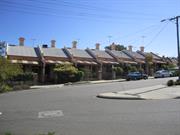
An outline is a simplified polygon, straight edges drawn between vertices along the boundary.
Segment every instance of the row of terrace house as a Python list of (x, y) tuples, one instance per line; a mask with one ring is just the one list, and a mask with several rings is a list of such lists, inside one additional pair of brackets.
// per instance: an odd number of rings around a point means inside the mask
[[(116, 66), (121, 66), (123, 67), (129, 65), (133, 65), (137, 67), (137, 68), (141, 68), (146, 69), (146, 56), (147, 52), (144, 52), (144, 47), (141, 47), (139, 51), (133, 51), (131, 46), (126, 50), (119, 51), (115, 50), (115, 44), (113, 43), (110, 50), (108, 49), (104, 50), (100, 50), (100, 43), (95, 44), (95, 49), (90, 49), (88, 48), (84, 50), (77, 48), (77, 42), (75, 41), (72, 42), (72, 48), (63, 47), (65, 48), (56, 48), (56, 40), (51, 40), (51, 44), (49, 48), (48, 45), (44, 45), (36, 47), (30, 47), (25, 44), (25, 40), (22, 36), (19, 39), (19, 45), (7, 45), (6, 50), (6, 57), (13, 63), (17, 63), (21, 64), (25, 72), (34, 72), (38, 74), (39, 80), (41, 82), (53, 82), (55, 77), (53, 70), (56, 64), (67, 63), (71, 63), (80, 70), (84, 71), (85, 75), (84, 80), (107, 79), (114, 79), (113, 76), (114, 72), (112, 69)], [(154, 53), (150, 52), (153, 58), (152, 64), (155, 71), (161, 67), (165, 63), (162, 58)]]

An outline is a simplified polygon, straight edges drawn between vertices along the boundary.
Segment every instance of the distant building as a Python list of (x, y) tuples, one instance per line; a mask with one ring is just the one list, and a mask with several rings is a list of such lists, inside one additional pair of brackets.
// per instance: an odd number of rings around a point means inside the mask
[[(24, 44), (25, 38), (21, 37), (19, 39), (19, 45), (7, 45), (6, 50), (6, 58), (10, 60), (13, 63), (17, 63), (21, 64), (25, 72), (33, 72), (37, 73), (39, 78), (39, 82), (48, 82), (53, 83), (55, 78), (54, 79), (55, 74), (53, 70), (56, 64), (67, 63), (71, 63), (80, 70), (84, 71), (85, 75), (84, 80), (110, 79), (114, 79), (113, 76), (114, 74), (113, 67), (118, 66), (123, 66), (132, 65), (141, 68), (145, 69), (146, 65), (146, 56), (147, 52), (144, 52), (144, 48), (141, 48), (141, 50), (136, 52), (132, 51), (132, 46), (129, 46), (129, 50), (116, 51), (113, 43), (111, 46), (111, 50), (105, 49), (107, 50), (100, 50), (100, 44), (98, 43), (96, 44), (95, 49), (90, 49), (88, 48), (84, 50), (77, 48), (77, 42), (75, 41), (72, 42), (72, 48), (63, 47), (65, 48), (56, 48), (56, 41), (51, 39), (51, 44), (49, 48), (46, 44), (36, 47), (30, 47)], [(153, 57), (153, 63), (155, 66), (155, 70), (161, 67), (162, 64), (165, 64), (164, 59), (154, 53), (150, 52)]]
[[(162, 58), (156, 54), (152, 52), (146, 52), (144, 51), (144, 47), (140, 47), (140, 51), (138, 51), (136, 52), (140, 54), (145, 58), (146, 61), (146, 58), (148, 55), (152, 56), (151, 71), (145, 71), (151, 74), (150, 75), (154, 74), (152, 73), (154, 72), (163, 67), (161, 66), (167, 63), (165, 62), (164, 62)], [(146, 68), (147, 66), (147, 61), (144, 62), (146, 62)], [(149, 69), (145, 68), (147, 69), (145, 70), (151, 70)]]
[(140, 54), (139, 53), (132, 50), (133, 49), (131, 45), (129, 47), (128, 45), (128, 50), (123, 50), (124, 53), (130, 57), (137, 63), (137, 67), (140, 68), (144, 69), (145, 70), (146, 65), (146, 61), (144, 56)]

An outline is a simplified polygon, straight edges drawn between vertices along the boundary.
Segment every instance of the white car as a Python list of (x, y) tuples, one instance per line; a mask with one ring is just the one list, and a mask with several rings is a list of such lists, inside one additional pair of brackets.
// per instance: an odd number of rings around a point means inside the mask
[(160, 70), (156, 72), (154, 77), (157, 78), (171, 77), (172, 75), (172, 73), (170, 71), (166, 70)]

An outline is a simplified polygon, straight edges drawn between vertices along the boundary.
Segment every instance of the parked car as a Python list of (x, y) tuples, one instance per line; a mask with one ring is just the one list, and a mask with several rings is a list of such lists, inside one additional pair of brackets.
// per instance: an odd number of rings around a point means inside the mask
[(148, 79), (148, 75), (146, 74), (145, 74), (138, 72), (130, 72), (127, 76), (126, 80), (128, 81), (131, 80), (137, 80), (144, 79)]
[(170, 70), (170, 75), (173, 77), (178, 76), (178, 70)]
[(156, 78), (160, 78), (169, 77), (173, 76), (173, 73), (167, 70), (159, 70), (158, 72), (157, 70), (154, 77)]

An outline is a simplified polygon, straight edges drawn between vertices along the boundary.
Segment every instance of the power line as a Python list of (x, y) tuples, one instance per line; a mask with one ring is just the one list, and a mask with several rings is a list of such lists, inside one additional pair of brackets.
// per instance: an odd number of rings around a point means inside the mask
[[(126, 35), (117, 37), (116, 39), (123, 38), (123, 39), (126, 38), (133, 36), (138, 34), (149, 30), (155, 27), (159, 27), (159, 22), (158, 24), (154, 24), (141, 29)], [(142, 35), (142, 34), (141, 33), (141, 35)]]
[[(42, 12), (46, 14), (55, 15), (56, 15), (58, 11), (58, 16), (59, 14), (58, 10), (59, 11), (62, 11), (62, 9), (56, 8), (52, 7), (48, 5), (48, 7), (46, 6), (44, 6), (36, 4), (36, 2), (29, 3), (29, 2), (24, 3), (18, 2), (11, 2), (7, 0), (1, 0), (0, 2), (5, 4), (7, 6), (5, 6), (6, 8), (11, 7), (15, 7), (18, 8), (19, 6), (21, 10), (22, 8), (27, 12), (32, 9), (35, 9), (36, 12)], [(65, 5), (67, 6), (71, 9), (63, 9), (64, 11), (61, 13), (70, 14), (72, 16), (73, 13), (75, 17), (76, 16), (80, 16), (89, 17), (95, 18), (94, 17), (102, 19), (110, 20), (111, 19), (117, 20), (121, 17), (121, 19), (125, 19), (127, 20), (132, 19), (130, 20), (134, 19), (138, 19), (138, 17), (130, 17), (126, 16), (122, 17), (123, 16), (115, 15), (116, 14), (111, 15), (106, 13), (106, 10), (103, 11), (103, 13), (103, 14), (98, 13), (98, 11), (102, 11), (103, 10), (99, 10), (98, 6), (97, 9), (94, 10), (95, 13), (90, 12), (89, 14), (87, 11), (88, 10), (80, 11), (82, 10), (78, 8), (78, 12), (73, 10), (72, 9), (73, 5)], [(150, 17), (144, 16), (144, 19), (151, 19)], [(82, 6), (86, 8), (83, 9), (87, 9), (86, 7), (88, 6)], [(34, 0), (30, 0), (28, 1), (32, 1)], [(47, 2), (50, 3), (52, 2)]]
[[(133, 14), (131, 13), (138, 15), (136, 14), (149, 16), (151, 15), (147, 13), (141, 12), (134, 12), (136, 11), (131, 12), (128, 10), (129, 11), (124, 11), (117, 9), (119, 10), (115, 9), (106, 8), (103, 6), (104, 7), (100, 6), (94, 6), (95, 5), (99, 5), (97, 4), (93, 4), (93, 7), (92, 5), (85, 3), (87, 4), (83, 4), (79, 2), (78, 3), (74, 2), (60, 1), (56, 2), (58, 1), (53, 2), (37, 0), (29, 0), (27, 1), (35, 2), (43, 4), (49, 4), (54, 6), (58, 6), (58, 5), (62, 6), (62, 5), (67, 7), (74, 8), (78, 8), (78, 10), (80, 10), (79, 8), (89, 10), (95, 10), (97, 13), (97, 11), (101, 11), (105, 12), (106, 11), (107, 13), (111, 12), (116, 13), (114, 12), (118, 13), (120, 12), (124, 14), (124, 13), (129, 14)], [(154, 15), (151, 14), (153, 17)]]
[(145, 44), (146, 49), (148, 45), (149, 46), (161, 33), (165, 28), (166, 26), (167, 28), (168, 23), (166, 23), (155, 35), (150, 42), (146, 45)]
[[(123, 23), (124, 21), (124, 23), (128, 21), (132, 20), (132, 18), (121, 18), (113, 16), (105, 16), (93, 14), (82, 13), (70, 14), (72, 13), (66, 14), (68, 13), (60, 14), (54, 13), (35, 10), (31, 10), (26, 8), (14, 9), (12, 8), (10, 9), (6, 7), (2, 7), (1, 10), (1, 12), (5, 12), (18, 13), (28, 14), (35, 15), (39, 15), (55, 17), (69, 18), (76, 19), (80, 18), (84, 20), (80, 20), (82, 21), (87, 20), (95, 21), (112, 22), (118, 22), (116, 21)], [(134, 20), (136, 20), (139, 18), (134, 18)], [(29, 6), (28, 8), (30, 8)]]

